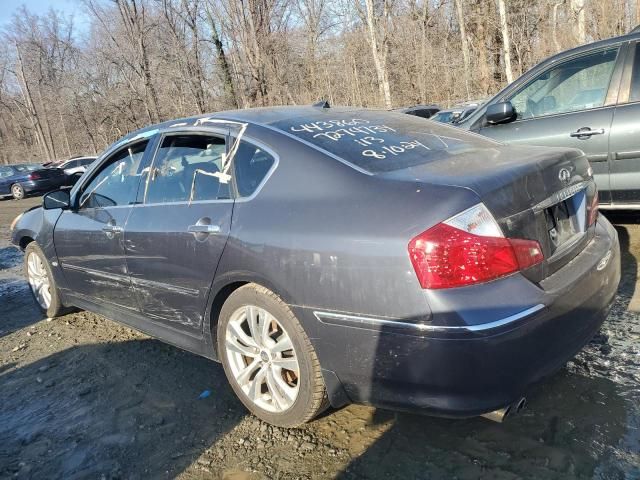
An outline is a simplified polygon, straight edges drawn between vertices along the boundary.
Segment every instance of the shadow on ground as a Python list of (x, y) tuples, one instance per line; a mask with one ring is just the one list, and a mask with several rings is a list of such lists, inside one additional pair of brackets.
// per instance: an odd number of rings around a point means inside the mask
[(0, 248), (0, 270), (6, 270), (11, 268), (15, 268), (20, 266), (22, 262), (23, 255), (19, 248), (14, 246), (10, 246), (8, 247)]
[(16, 246), (0, 247), (0, 338), (13, 332), (42, 320), (44, 317), (34, 300), (29, 290), (28, 284), (22, 276), (22, 267), (23, 253)]
[[(119, 478), (173, 478), (191, 464), (221, 436), (243, 418), (244, 414), (227, 386), (222, 369), (215, 363), (152, 340), (137, 340), (125, 342), (84, 346), (65, 350), (23, 367), (6, 371), (0, 375), (0, 477), (59, 478)], [(221, 385), (208, 399), (199, 399), (202, 385)]]

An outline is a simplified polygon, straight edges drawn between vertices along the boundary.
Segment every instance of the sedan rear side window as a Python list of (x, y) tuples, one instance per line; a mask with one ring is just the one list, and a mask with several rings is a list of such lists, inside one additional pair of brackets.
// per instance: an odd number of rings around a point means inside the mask
[(142, 174), (140, 168), (147, 141), (135, 145), (129, 146), (115, 153), (102, 167), (100, 171), (83, 190), (80, 200), (80, 208), (100, 208), (127, 205), (135, 201), (140, 178)]
[(573, 112), (602, 107), (605, 102), (618, 51), (618, 47), (583, 56), (560, 64), (546, 71), (513, 96), (510, 100), (516, 111), (518, 119), (527, 119), (549, 115)]
[(238, 193), (239, 197), (244, 197), (252, 195), (256, 190), (274, 164), (275, 160), (271, 155), (253, 144), (242, 141), (233, 159), (234, 165), (234, 171)]
[(221, 173), (223, 158), (226, 152), (225, 138), (205, 135), (178, 135), (165, 137), (156, 155), (148, 185), (145, 204), (193, 201), (229, 199), (229, 184), (220, 182), (220, 177), (215, 175)]

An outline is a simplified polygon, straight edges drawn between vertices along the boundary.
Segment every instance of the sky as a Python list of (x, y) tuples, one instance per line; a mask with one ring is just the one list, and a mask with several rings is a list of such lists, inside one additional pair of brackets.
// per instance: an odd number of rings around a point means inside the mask
[(25, 5), (30, 12), (40, 15), (45, 14), (51, 7), (63, 13), (64, 16), (74, 15), (74, 24), (77, 30), (81, 31), (88, 26), (85, 11), (80, 0), (0, 0), (0, 29), (10, 21), (13, 15), (21, 5)]

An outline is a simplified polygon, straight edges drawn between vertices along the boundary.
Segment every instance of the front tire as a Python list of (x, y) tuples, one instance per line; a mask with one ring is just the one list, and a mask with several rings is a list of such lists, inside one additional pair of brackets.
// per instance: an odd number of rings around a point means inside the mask
[(288, 307), (277, 295), (265, 288), (255, 284), (248, 284), (233, 292), (222, 307), (217, 331), (219, 357), (223, 365), (225, 373), (235, 393), (245, 406), (257, 417), (271, 424), (282, 427), (295, 427), (312, 420), (328, 405), (326, 392), (318, 359), (312, 345), (299, 322)]
[(24, 188), (19, 184), (15, 184), (11, 186), (11, 193), (14, 199), (18, 200), (23, 199), (25, 195)]
[(34, 300), (42, 312), (46, 314), (48, 318), (53, 318), (59, 316), (63, 310), (63, 306), (60, 300), (59, 292), (56, 284), (49, 264), (43, 252), (35, 242), (30, 242), (25, 249), (25, 272)]

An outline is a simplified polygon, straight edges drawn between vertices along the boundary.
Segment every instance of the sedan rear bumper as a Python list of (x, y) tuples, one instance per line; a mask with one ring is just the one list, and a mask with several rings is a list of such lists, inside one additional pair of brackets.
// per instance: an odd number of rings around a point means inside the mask
[[(395, 319), (376, 319), (371, 317), (292, 307), (303, 320), (316, 349), (323, 368), (329, 371), (325, 377), (339, 378), (340, 383), (327, 381), (336, 404), (344, 393), (351, 401), (400, 410), (418, 410), (432, 415), (458, 417), (474, 416), (506, 406), (527, 392), (530, 387), (558, 370), (581, 349), (596, 333), (607, 316), (620, 280), (620, 253), (616, 231), (607, 220), (600, 217), (594, 238), (586, 248), (566, 266), (541, 283), (534, 304), (517, 314), (496, 318), (482, 324), (450, 329), (434, 329)], [(501, 281), (516, 281), (508, 278)]]

